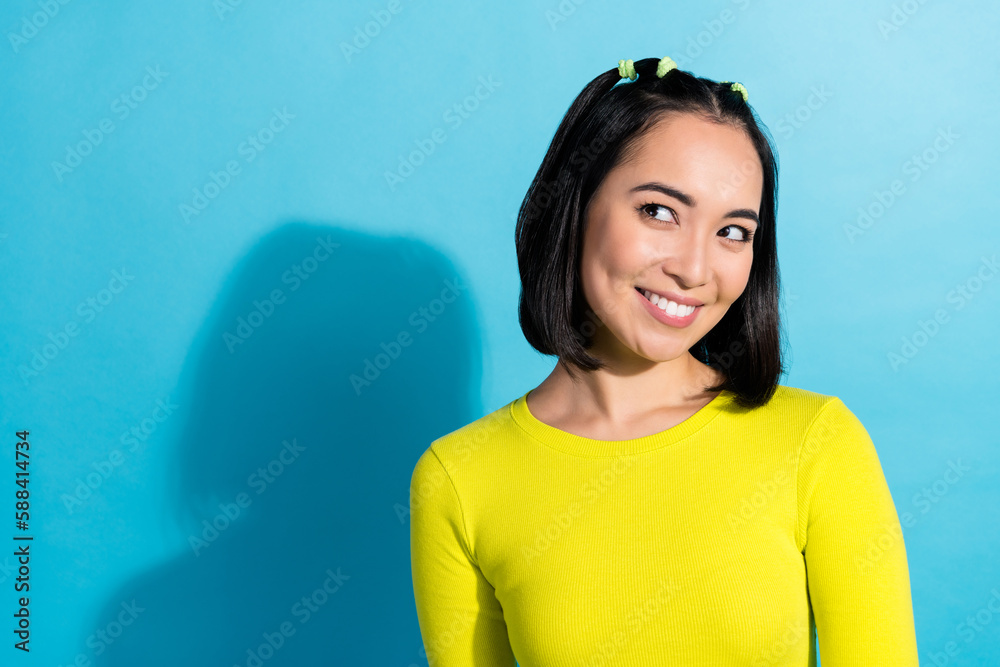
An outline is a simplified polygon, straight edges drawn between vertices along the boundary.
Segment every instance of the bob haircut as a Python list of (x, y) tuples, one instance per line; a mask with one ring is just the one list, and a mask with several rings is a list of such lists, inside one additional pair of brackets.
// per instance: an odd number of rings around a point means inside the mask
[(600, 321), (587, 303), (581, 288), (579, 267), (587, 207), (593, 195), (612, 168), (631, 159), (643, 134), (672, 113), (692, 113), (712, 122), (734, 126), (749, 136), (763, 167), (763, 185), (759, 213), (760, 225), (752, 240), (753, 258), (747, 286), (716, 326), (690, 349), (695, 358), (725, 374), (723, 383), (706, 389), (713, 392), (725, 389), (736, 394), (736, 403), (744, 408), (762, 406), (773, 396), (782, 373), (779, 284), (775, 235), (778, 164), (765, 128), (740, 93), (721, 83), (675, 68), (659, 79), (655, 74), (658, 58), (648, 58), (633, 62), (638, 79), (624, 81), (616, 68), (602, 73), (585, 86), (565, 114), (520, 207), (516, 224), (515, 239), (521, 286), (518, 315), (520, 325), (529, 344), (544, 355), (556, 355), (573, 377), (575, 367), (588, 372), (607, 365), (587, 352)]

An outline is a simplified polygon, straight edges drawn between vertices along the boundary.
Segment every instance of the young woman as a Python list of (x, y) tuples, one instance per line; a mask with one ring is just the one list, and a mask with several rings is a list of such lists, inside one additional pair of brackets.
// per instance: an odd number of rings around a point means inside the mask
[(741, 84), (697, 78), (665, 58), (623, 62), (589, 82), (565, 115), (521, 207), (515, 236), (521, 277), (520, 325), (530, 345), (559, 359), (554, 370), (539, 386), (490, 414), (434, 441), (417, 462), (411, 484), (411, 557), (416, 609), (429, 664), (449, 667), (627, 665), (754, 665), (815, 666), (817, 637), (823, 667), (918, 667), (907, 559), (899, 520), (872, 441), (861, 423), (839, 398), (777, 383), (782, 373), (775, 226), (777, 162)]

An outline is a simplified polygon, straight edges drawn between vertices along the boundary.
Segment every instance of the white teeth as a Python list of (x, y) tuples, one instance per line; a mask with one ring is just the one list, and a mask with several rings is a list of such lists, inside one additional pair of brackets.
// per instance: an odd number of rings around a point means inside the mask
[(693, 312), (696, 307), (692, 306), (682, 305), (660, 296), (645, 289), (643, 293), (652, 303), (670, 315), (680, 317), (685, 317)]

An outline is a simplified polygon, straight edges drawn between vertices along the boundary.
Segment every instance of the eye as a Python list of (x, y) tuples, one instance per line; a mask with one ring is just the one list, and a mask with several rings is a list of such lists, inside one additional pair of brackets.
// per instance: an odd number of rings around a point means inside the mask
[[(740, 244), (751, 243), (754, 234), (746, 227), (739, 225), (730, 225), (720, 230), (719, 234), (727, 240)], [(729, 235), (733, 232), (737, 232), (737, 236), (735, 237)]]
[[(637, 208), (645, 217), (652, 218), (659, 221), (664, 222), (676, 221), (676, 215), (672, 210), (665, 206), (655, 203), (650, 202), (642, 205)], [(660, 216), (656, 213), (665, 214), (669, 215), (669, 218), (658, 217)]]

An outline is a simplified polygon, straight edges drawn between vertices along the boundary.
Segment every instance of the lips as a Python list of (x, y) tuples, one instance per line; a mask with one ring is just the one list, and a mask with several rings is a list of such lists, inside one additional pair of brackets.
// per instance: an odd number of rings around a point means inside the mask
[[(673, 307), (674, 311), (673, 314), (653, 303), (637, 288), (636, 291), (645, 308), (653, 318), (665, 325), (675, 328), (684, 328), (692, 324), (698, 316), (701, 306), (679, 306), (675, 303)], [(682, 315), (678, 315), (677, 310), (686, 309), (690, 308), (691, 312)], [(666, 303), (670, 299), (658, 299), (658, 303)]]

